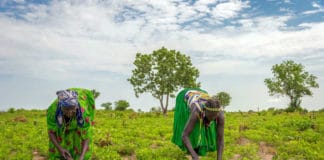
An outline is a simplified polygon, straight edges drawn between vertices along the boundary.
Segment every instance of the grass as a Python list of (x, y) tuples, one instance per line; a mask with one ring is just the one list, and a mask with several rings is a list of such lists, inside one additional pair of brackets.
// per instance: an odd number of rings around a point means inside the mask
[[(324, 159), (324, 130), (323, 126), (324, 122), (324, 112), (312, 112), (303, 114), (297, 113), (277, 113), (273, 111), (263, 111), (261, 112), (240, 112), (226, 113), (224, 159), (284, 159)], [(171, 142), (173, 122), (173, 112), (169, 112), (167, 118), (158, 113), (146, 113), (124, 112), (97, 110), (95, 117), (94, 136), (94, 151), (92, 159), (188, 159), (189, 156)], [(48, 138), (46, 124), (46, 111), (42, 110), (17, 110), (8, 112), (0, 112), (0, 144), (0, 159), (47, 159), (48, 151)], [(203, 160), (215, 159), (217, 153), (213, 152), (204, 157), (199, 157)]]

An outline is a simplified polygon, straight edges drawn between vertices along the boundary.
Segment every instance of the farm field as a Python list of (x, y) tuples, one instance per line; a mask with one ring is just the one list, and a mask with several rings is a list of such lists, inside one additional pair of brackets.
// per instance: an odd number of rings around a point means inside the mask
[[(287, 159), (298, 160), (302, 159), (315, 160), (324, 159), (324, 112), (311, 112), (302, 114), (270, 111), (262, 111), (260, 112), (236, 112), (226, 113), (224, 159), (233, 160), (252, 159), (250, 160), (265, 159)], [(186, 154), (171, 142), (173, 122), (173, 112), (169, 112), (167, 118), (158, 112), (138, 113), (129, 111), (121, 112), (113, 111), (97, 110), (95, 115), (94, 138), (94, 153), (92, 159), (142, 159), (146, 160), (155, 159), (190, 159), (190, 156)], [(47, 159), (48, 151), (48, 140), (46, 124), (46, 110), (17, 110), (10, 112), (0, 112), (0, 159), (34, 159), (36, 160)], [(199, 159), (206, 160), (215, 159), (215, 151)]]

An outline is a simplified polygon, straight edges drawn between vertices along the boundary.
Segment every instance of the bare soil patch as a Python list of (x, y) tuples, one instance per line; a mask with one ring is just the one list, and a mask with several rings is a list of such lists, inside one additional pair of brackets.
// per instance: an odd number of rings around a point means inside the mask
[(24, 116), (18, 116), (16, 117), (15, 117), (13, 121), (18, 122), (27, 122), (27, 118)]
[(240, 137), (237, 141), (237, 143), (240, 145), (244, 145), (242, 146), (249, 144), (250, 142), (250, 140), (244, 137)]
[(276, 155), (276, 149), (272, 146), (264, 142), (260, 142), (259, 145), (259, 150), (258, 154), (262, 160), (272, 160), (273, 156)]
[(136, 156), (137, 155), (133, 154), (130, 156), (125, 156), (121, 159), (126, 160), (137, 160)]
[(37, 151), (33, 151), (33, 159), (31, 160), (46, 160), (48, 159), (44, 156), (40, 155), (41, 154)]

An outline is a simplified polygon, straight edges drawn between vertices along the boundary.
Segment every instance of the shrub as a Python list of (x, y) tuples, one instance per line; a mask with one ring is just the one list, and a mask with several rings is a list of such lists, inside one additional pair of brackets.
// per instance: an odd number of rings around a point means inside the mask
[(15, 112), (15, 108), (9, 108), (7, 112), (10, 113), (14, 113)]

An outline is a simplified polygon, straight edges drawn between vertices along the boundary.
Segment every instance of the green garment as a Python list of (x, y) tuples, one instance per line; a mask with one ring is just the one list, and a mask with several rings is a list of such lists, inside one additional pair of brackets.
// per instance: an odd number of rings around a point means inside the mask
[[(212, 122), (211, 123), (209, 127), (205, 127), (202, 123), (202, 117), (200, 117), (199, 121), (197, 121), (195, 126), (193, 130), (190, 134), (189, 137), (191, 144), (193, 148), (197, 153), (199, 155), (203, 156), (207, 154), (207, 152), (216, 150), (217, 142), (216, 144), (217, 136), (215, 126), (217, 125), (214, 121)], [(173, 136), (171, 141), (184, 151), (188, 151), (184, 144), (183, 143), (182, 138), (182, 134), (189, 118), (191, 113), (190, 112), (190, 108), (187, 104), (185, 100), (185, 94), (190, 90), (196, 90), (207, 93), (207, 92), (198, 88), (186, 88), (179, 92), (176, 98), (176, 103), (174, 117)]]
[[(78, 101), (80, 105), (83, 119), (84, 119), (84, 123), (83, 127), (79, 127), (75, 118), (71, 119), (71, 120), (68, 126), (64, 121), (62, 127), (58, 127), (55, 116), (57, 107), (58, 100), (56, 99), (50, 106), (47, 111), (47, 122), (48, 132), (56, 135), (58, 141), (62, 148), (67, 149), (74, 159), (78, 159), (82, 151), (82, 144), (84, 140), (89, 140), (89, 146), (88, 150), (83, 158), (86, 160), (91, 158), (93, 146), (92, 145), (92, 132), (94, 116), (95, 108), (95, 103), (93, 95), (91, 91), (86, 89), (74, 88), (70, 88), (69, 90), (77, 91), (78, 95)], [(60, 159), (64, 159), (60, 154), (58, 150), (53, 143), (49, 140), (49, 160)]]

